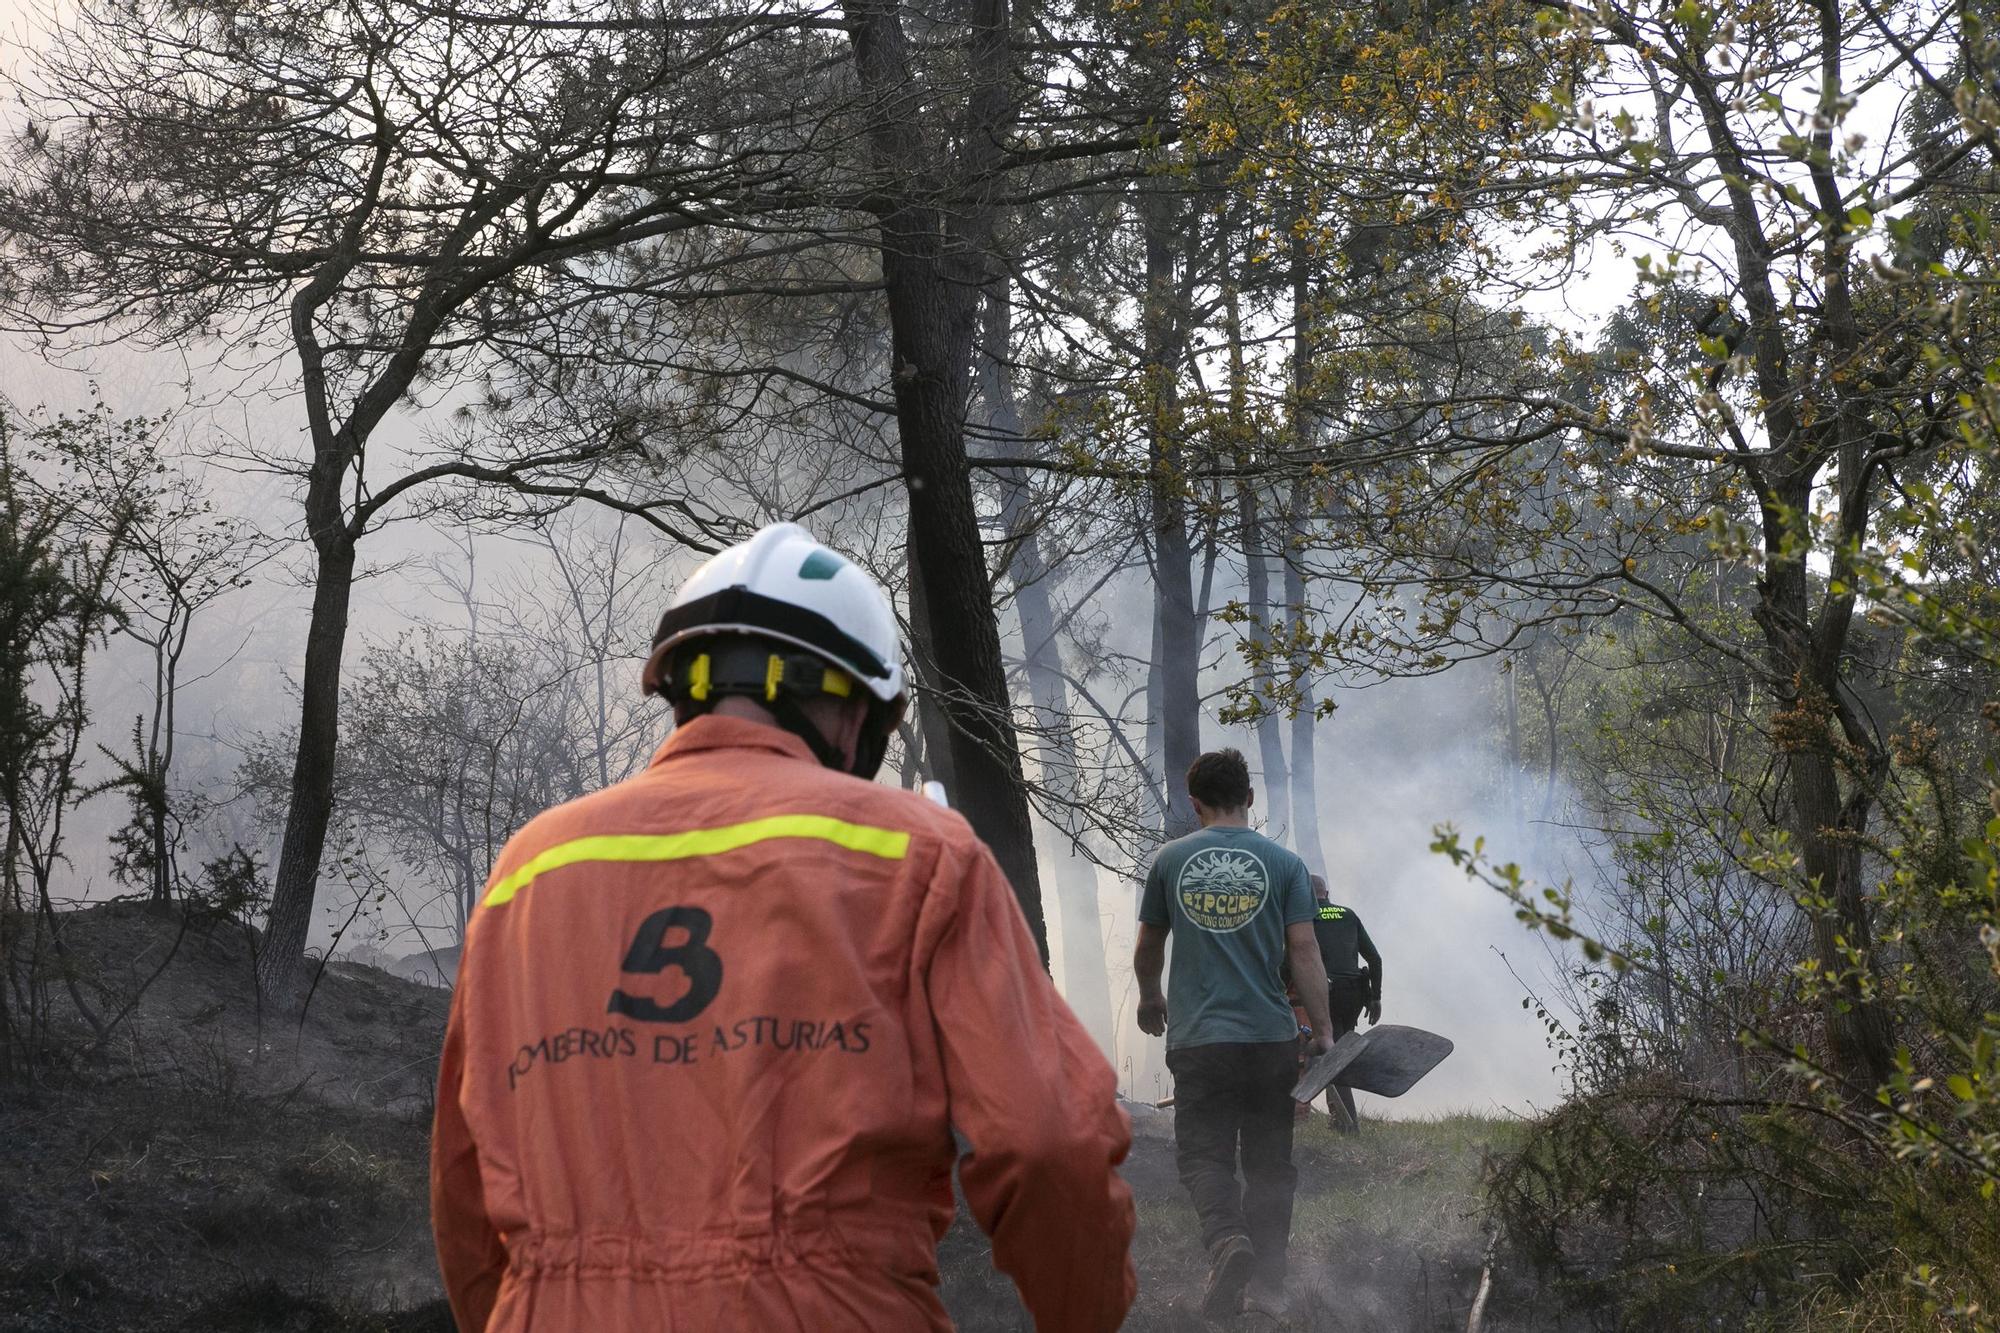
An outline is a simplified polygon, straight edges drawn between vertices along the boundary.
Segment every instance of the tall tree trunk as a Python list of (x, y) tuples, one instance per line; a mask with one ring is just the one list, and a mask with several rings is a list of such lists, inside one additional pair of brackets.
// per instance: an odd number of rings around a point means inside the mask
[(1823, 750), (1794, 752), (1789, 761), (1794, 828), (1806, 877), (1824, 901), (1811, 912), (1814, 944), (1821, 968), (1842, 978), (1824, 1007), (1833, 1064), (1852, 1080), (1865, 1101), (1890, 1078), (1893, 1064), (1893, 1034), (1883, 1005), (1863, 992), (1862, 979), (1872, 971), (1874, 954), (1860, 839), (1866, 831), (1868, 800), (1842, 800), (1835, 759)]
[[(1165, 772), (1162, 754), (1163, 728), (1161, 721), (1163, 705), (1162, 618), (1156, 594), (1152, 608), (1144, 701), (1143, 759), (1146, 769), (1145, 778), (1162, 796), (1156, 814), (1163, 833), (1173, 822), (1170, 798), (1166, 795), (1173, 785), (1173, 779)], [(1157, 563), (1148, 565), (1154, 572), (1154, 581), (1157, 585)]]
[[(1063, 994), (1108, 1057), (1116, 1050), (1096, 869), (1078, 844), (1084, 827), (1078, 810), (1080, 765), (1069, 723), (1073, 706), (1061, 669), (1058, 618), (1050, 596), (1048, 570), (1041, 552), (1026, 478), (1012, 471), (1001, 477), (1002, 523), (1015, 552), (1009, 571), (1023, 639), (1025, 672), (1042, 741), (1041, 779), (1053, 802), (1047, 821), (1057, 836), (1051, 852), (1061, 925)], [(1016, 453), (1024, 440), (1021, 416), (1005, 367), (1011, 339), (1011, 302), (1004, 283), (988, 293), (981, 373), (981, 395), (998, 448)]]
[(1523, 770), (1524, 760), (1520, 733), (1518, 687), (1521, 661), (1518, 656), (1503, 662), (1503, 683), (1508, 745), (1508, 788), (1513, 834), (1516, 842), (1525, 845), (1527, 840), (1527, 827), (1523, 789)]
[[(1301, 650), (1293, 649), (1290, 664), (1295, 680), (1295, 712), (1291, 719), (1291, 845), (1313, 874), (1327, 875), (1319, 821), (1317, 787), (1315, 694), (1311, 676), (1311, 662)], [(1295, 554), (1289, 550), (1282, 569), (1288, 628), (1295, 630), (1308, 622), (1308, 611), (1303, 580)], [(1293, 548), (1303, 525), (1299, 517), (1306, 503), (1303, 483), (1294, 483), (1288, 527), (1293, 536)]]
[(420, 305), (411, 315), (398, 352), (355, 401), (344, 422), (335, 423), (323, 349), (313, 320), (330, 291), (344, 279), (354, 257), (344, 253), (323, 268), (292, 298), (290, 320), (293, 345), (300, 358), (301, 391), (314, 448), (303, 509), (306, 531), (318, 555), (301, 685), (301, 712), (287, 820), (273, 883), (271, 904), (256, 966), (258, 991), (265, 1002), (286, 1010), (304, 1001), (304, 958), (327, 831), (331, 819), (339, 730), (340, 677), (356, 562), (356, 546), (367, 525), (367, 513), (350, 513), (345, 490), (350, 471), (371, 433), (412, 384), (448, 307), (441, 304)]
[(1252, 669), (1253, 688), (1260, 705), (1254, 725), (1260, 752), (1262, 816), (1274, 839), (1288, 838), (1293, 822), (1290, 800), (1290, 775), (1284, 751), (1281, 720), (1273, 703), (1274, 645), (1269, 630), (1272, 618), (1269, 571), (1266, 556), (1263, 525), (1254, 491), (1246, 481), (1239, 487), (1239, 502), (1246, 575), (1246, 608), (1256, 641), (1256, 657)]
[(972, 83), (953, 157), (940, 161), (941, 146), (926, 134), (938, 118), (914, 72), (897, 0), (852, 0), (845, 13), (857, 74), (870, 103), (869, 132), (883, 190), (877, 214), (891, 337), (893, 383), (909, 511), (910, 556), (922, 566), (921, 585), (950, 738), (951, 765), (958, 785), (954, 799), (1009, 878), (1045, 962), (1047, 948), (1031, 819), (967, 457), (964, 427), (980, 291), (989, 284), (984, 254), (994, 221), (991, 201), (945, 210), (911, 184), (943, 170), (970, 183), (992, 180), (1005, 144), (1012, 91), (1008, 0), (975, 0), (966, 19), (971, 35), (965, 55)]
[(274, 880), (272, 902), (257, 961), (259, 991), (268, 1001), (285, 1008), (295, 1003), (302, 989), (304, 952), (310, 929), (318, 874), (332, 812), (341, 669), (356, 559), (354, 544), (342, 531), (321, 538), (301, 685), (301, 711), (287, 820)]
[(897, 363), (916, 372), (899, 375), (896, 393), (902, 453), (908, 487), (911, 559), (923, 563), (922, 590), (949, 739), (950, 764), (957, 786), (953, 800), (992, 849), (1015, 892), (1045, 960), (1047, 947), (1028, 804), (993, 602), (965, 452), (966, 363), (971, 349), (970, 320), (951, 318), (952, 305), (969, 305), (971, 293), (956, 291), (935, 264), (896, 252), (918, 238), (885, 225), (885, 270)]
[[(1309, 657), (1300, 645), (1300, 632), (1310, 621), (1300, 561), (1308, 526), (1310, 497), (1302, 475), (1292, 485), (1287, 512), (1284, 586), (1288, 625), (1294, 639), (1290, 665), (1297, 693), (1291, 727), (1293, 845), (1312, 872), (1325, 877), (1326, 871), (1319, 821), (1314, 743), (1316, 712)], [(1310, 254), (1306, 240), (1295, 227), (1291, 244), (1293, 327), (1291, 382), (1293, 444), (1302, 465), (1315, 442), (1310, 407), (1314, 375), (1313, 356)]]
[[(1261, 772), (1258, 790), (1265, 826), (1274, 838), (1287, 838), (1290, 829), (1289, 774), (1284, 752), (1280, 719), (1273, 707), (1273, 641), (1269, 631), (1272, 612), (1265, 526), (1254, 485), (1246, 475), (1237, 480), (1240, 538), (1246, 573), (1246, 600), (1255, 656), (1252, 666), (1253, 693), (1260, 704), (1254, 725), (1260, 752)], [(1231, 430), (1240, 466), (1251, 462), (1252, 425), (1247, 410), (1248, 392), (1238, 296), (1232, 287), (1225, 296), (1226, 335), (1229, 347), (1229, 397)]]
[(959, 787), (951, 761), (951, 729), (938, 683), (937, 658), (921, 562), (909, 560), (909, 610), (911, 629), (911, 664), (916, 678), (912, 683), (915, 700), (917, 728), (922, 740), (922, 769), (926, 779), (941, 783), (950, 793)]
[[(1863, 984), (1873, 970), (1872, 933), (1859, 849), (1885, 759), (1873, 737), (1840, 699), (1840, 665), (1855, 604), (1849, 552), (1862, 546), (1870, 524), (1869, 377), (1846, 364), (1862, 347), (1847, 277), (1860, 252), (1841, 225), (1824, 228), (1819, 271), (1826, 276), (1811, 363), (1796, 375), (1781, 282), (1773, 275), (1772, 256), (1781, 252), (1766, 233), (1751, 168), (1719, 97), (1697, 99), (1731, 216), (1736, 288), (1747, 325), (1741, 341), (1759, 395), (1770, 459), (1745, 463), (1761, 507), (1764, 562), (1755, 611), (1779, 708), (1773, 720), (1779, 746), (1786, 751), (1793, 837), (1811, 888), (1824, 900), (1811, 913), (1819, 972), (1832, 978), (1823, 1008), (1831, 1059), (1857, 1105), (1869, 1113), (1894, 1061), (1891, 1015)], [(1827, 5), (1820, 10), (1822, 113), (1813, 132), (1816, 203), (1837, 219), (1845, 208), (1830, 160), (1842, 83), (1839, 8)], [(1837, 462), (1838, 523), (1829, 573), (1849, 590), (1828, 590), (1815, 625), (1805, 537), (1794, 525), (1810, 512), (1824, 466)], [(1837, 739), (1867, 760), (1852, 797), (1842, 799)]]
[(1786, 538), (1795, 517), (1809, 512), (1812, 472), (1802, 468), (1779, 484), (1780, 505), (1765, 507), (1766, 565), (1755, 615), (1766, 640), (1767, 657), (1778, 694), (1777, 743), (1787, 756), (1787, 792), (1792, 833), (1808, 885), (1820, 901), (1810, 904), (1815, 956), (1821, 975), (1833, 977), (1823, 1007), (1831, 1063), (1850, 1083), (1856, 1099), (1867, 1105), (1892, 1072), (1894, 1039), (1888, 1013), (1864, 988), (1875, 961), (1861, 847), (1873, 802), (1871, 786), (1880, 773), (1858, 774), (1853, 796), (1842, 796), (1840, 742), (1880, 763), (1872, 738), (1840, 717), (1839, 651), (1847, 636), (1843, 617), (1852, 607), (1823, 606), (1818, 628), (1811, 626), (1811, 581), (1803, 553)]
[(1160, 752), (1169, 804), (1166, 834), (1170, 839), (1192, 831), (1197, 825), (1184, 774), (1200, 752), (1200, 640), (1192, 577), (1193, 554), (1188, 532), (1183, 451), (1178, 437), (1178, 377), (1185, 330), (1174, 289), (1174, 262), (1181, 212), (1159, 176), (1139, 182), (1139, 201), (1145, 237), (1144, 392), (1147, 404), (1150, 483), (1149, 517), (1155, 565), (1155, 613), (1159, 650), (1155, 665), (1159, 689)]

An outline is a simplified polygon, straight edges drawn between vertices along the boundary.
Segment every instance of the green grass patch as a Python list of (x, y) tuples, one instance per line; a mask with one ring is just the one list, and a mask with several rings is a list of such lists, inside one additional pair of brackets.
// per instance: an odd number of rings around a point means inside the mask
[(1315, 1116), (1298, 1133), (1294, 1158), (1301, 1163), (1301, 1184), (1294, 1217), (1294, 1245), (1305, 1252), (1330, 1247), (1362, 1231), (1437, 1256), (1462, 1251), (1468, 1243), (1483, 1244), (1479, 1220), (1483, 1208), (1485, 1163), (1490, 1156), (1514, 1151), (1526, 1135), (1522, 1122), (1469, 1115), (1450, 1115), (1437, 1118), (1366, 1122), (1361, 1135), (1339, 1136), (1325, 1117)]
[[(1316, 1115), (1298, 1126), (1293, 1157), (1299, 1170), (1291, 1248), (1296, 1328), (1304, 1330), (1368, 1328), (1383, 1333), (1462, 1325), (1487, 1244), (1482, 1222), (1486, 1161), (1519, 1145), (1526, 1131), (1521, 1122), (1470, 1115), (1365, 1123), (1359, 1136), (1338, 1136), (1326, 1116)], [(1163, 1186), (1156, 1171), (1153, 1188), (1141, 1194), (1134, 1257), (1140, 1273), (1139, 1301), (1126, 1327), (1136, 1332), (1200, 1328), (1193, 1314), (1208, 1270), (1194, 1210), (1177, 1184)], [(1171, 1155), (1170, 1143), (1155, 1150)]]

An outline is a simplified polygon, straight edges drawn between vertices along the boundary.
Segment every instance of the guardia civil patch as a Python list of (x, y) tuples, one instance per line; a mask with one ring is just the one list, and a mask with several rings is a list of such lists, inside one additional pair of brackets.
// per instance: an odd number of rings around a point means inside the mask
[(1255, 917), (1269, 895), (1269, 881), (1263, 862), (1253, 853), (1225, 847), (1211, 847), (1194, 852), (1181, 867), (1174, 887), (1184, 916), (1194, 924), (1213, 933), (1231, 933), (1245, 926)]

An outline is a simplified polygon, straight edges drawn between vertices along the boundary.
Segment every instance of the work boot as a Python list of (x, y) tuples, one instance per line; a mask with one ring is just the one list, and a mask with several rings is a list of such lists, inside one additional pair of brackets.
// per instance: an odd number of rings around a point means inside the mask
[(1266, 1316), (1275, 1321), (1283, 1322), (1289, 1318), (1290, 1308), (1283, 1281), (1259, 1274), (1249, 1282), (1242, 1298), (1242, 1313)]
[(1245, 1286), (1249, 1281), (1256, 1263), (1254, 1249), (1247, 1236), (1236, 1234), (1221, 1239), (1211, 1249), (1212, 1263), (1202, 1304), (1202, 1317), (1214, 1322), (1240, 1313)]

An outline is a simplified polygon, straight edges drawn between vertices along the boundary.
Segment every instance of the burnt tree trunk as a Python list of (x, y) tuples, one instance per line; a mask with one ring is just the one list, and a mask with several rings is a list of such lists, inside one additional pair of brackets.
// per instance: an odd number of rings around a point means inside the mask
[(314, 592), (301, 679), (301, 710), (287, 820), (273, 882), (271, 903), (255, 969), (259, 995), (283, 1011), (302, 1003), (305, 992), (304, 951), (309, 935), (321, 861), (334, 804), (334, 779), (339, 740), (340, 677), (359, 542), (376, 502), (350, 504), (344, 489), (367, 439), (416, 378), (431, 342), (449, 310), (469, 293), (450, 294), (442, 284), (413, 306), (398, 349), (354, 403), (344, 421), (336, 421), (331, 405), (325, 355), (313, 322), (329, 292), (345, 278), (352, 256), (337, 255), (292, 301), (291, 332), (301, 363), (301, 387), (315, 457), (308, 473), (303, 517), (316, 553)]
[(844, 11), (856, 70), (867, 100), (870, 138), (881, 187), (875, 206), (891, 334), (892, 376), (909, 510), (910, 559), (922, 565), (922, 595), (948, 727), (956, 803), (1006, 872), (1044, 959), (1047, 949), (1031, 820), (966, 449), (965, 428), (979, 296), (988, 281), (985, 254), (994, 219), (990, 201), (945, 206), (921, 184), (942, 174), (973, 183), (997, 173), (1010, 109), (1009, 7), (1006, 0), (975, 0), (967, 17), (969, 88), (954, 151), (925, 133), (940, 118), (912, 68), (910, 48), (896, 0), (859, 0)]
[(343, 260), (334, 261), (294, 298), (291, 317), (293, 341), (301, 357), (302, 389), (315, 456), (308, 472), (304, 511), (307, 534), (315, 549), (314, 594), (301, 679), (301, 708), (287, 820), (275, 873), (265, 932), (256, 957), (256, 981), (260, 997), (285, 1012), (303, 1001), (305, 951), (310, 929), (322, 856), (332, 814), (339, 733), (340, 679), (355, 568), (357, 531), (350, 523), (343, 490), (361, 442), (394, 400), (421, 364), (416, 356), (397, 358), (401, 383), (371, 385), (346, 423), (336, 427), (330, 405), (324, 354), (313, 324), (321, 300), (344, 275)]
[(318, 875), (334, 803), (334, 773), (338, 746), (340, 678), (356, 559), (355, 545), (343, 529), (315, 542), (319, 548), (301, 683), (301, 707), (286, 826), (277, 865), (266, 929), (257, 957), (258, 987), (267, 1000), (284, 1008), (297, 1000), (303, 978), (304, 951), (310, 930)]
[(912, 558), (909, 562), (909, 615), (911, 631), (911, 664), (915, 677), (912, 683), (918, 732), (922, 740), (922, 771), (925, 779), (940, 782), (950, 793), (959, 786), (951, 761), (951, 728), (944, 705), (943, 691), (937, 686), (938, 674), (936, 651), (921, 563)]
[(975, 289), (962, 288), (943, 272), (938, 254), (923, 252), (935, 236), (888, 219), (884, 224), (884, 267), (897, 369), (896, 402), (909, 504), (910, 558), (923, 566), (922, 591), (932, 642), (937, 689), (942, 691), (955, 803), (992, 849), (1012, 885), (1045, 958), (1046, 944), (1030, 815), (965, 446), (964, 426)]

